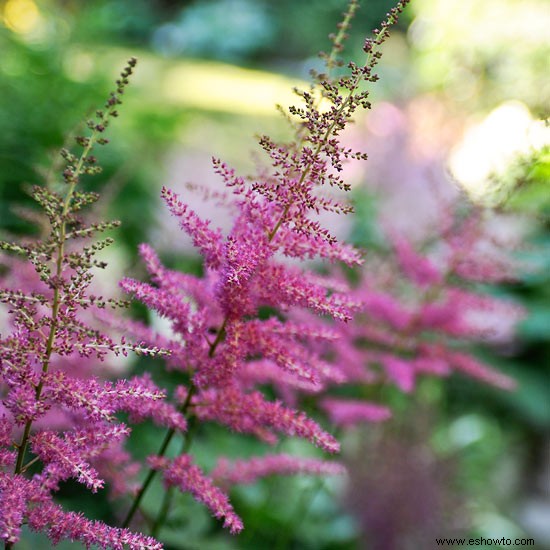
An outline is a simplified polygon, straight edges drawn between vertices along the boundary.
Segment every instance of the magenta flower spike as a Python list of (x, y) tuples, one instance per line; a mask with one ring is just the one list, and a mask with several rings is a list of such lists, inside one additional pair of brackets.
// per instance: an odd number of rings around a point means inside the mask
[[(150, 537), (87, 519), (81, 514), (65, 511), (53, 500), (62, 482), (73, 479), (94, 493), (104, 490), (105, 482), (118, 480), (119, 489), (130, 487), (131, 479), (119, 480), (136, 471), (122, 447), (131, 430), (115, 416), (123, 410), (133, 422), (149, 418), (165, 426), (184, 431), (187, 427), (186, 418), (165, 400), (166, 394), (146, 375), (112, 382), (106, 379), (112, 368), (98, 368), (111, 354), (124, 356), (131, 352), (160, 355), (163, 350), (127, 340), (104, 328), (97, 319), (106, 308), (114, 309), (124, 305), (121, 301), (103, 299), (93, 293), (93, 271), (107, 267), (97, 256), (113, 239), (91, 240), (96, 234), (119, 226), (118, 222), (86, 223), (80, 211), (97, 200), (97, 194), (80, 190), (80, 177), (100, 171), (91, 152), (95, 146), (108, 143), (103, 136), (112, 119), (136, 62), (131, 58), (117, 83), (117, 87), (93, 120), (88, 121), (89, 136), (75, 138), (83, 153), (76, 155), (65, 149), (61, 153), (66, 163), (60, 193), (45, 187), (35, 186), (32, 195), (43, 211), (46, 235), (41, 239), (19, 243), (0, 242), (0, 250), (13, 254), (1, 258), (10, 271), (2, 279), (0, 302), (7, 306), (7, 323), (0, 338), (0, 536), (8, 550), (19, 541), (24, 522), (32, 530), (44, 532), (54, 544), (64, 539), (79, 541), (86, 547), (146, 549), (157, 550), (163, 546)], [(113, 472), (112, 463), (118, 464), (118, 473)]]

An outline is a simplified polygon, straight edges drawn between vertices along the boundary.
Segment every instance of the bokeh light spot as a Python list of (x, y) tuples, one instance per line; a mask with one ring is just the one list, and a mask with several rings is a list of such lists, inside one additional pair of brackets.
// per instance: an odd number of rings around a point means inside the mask
[(28, 33), (34, 30), (40, 22), (41, 17), (37, 5), (31, 0), (8, 0), (4, 6), (3, 15), (3, 21), (7, 28), (17, 33), (24, 34)]

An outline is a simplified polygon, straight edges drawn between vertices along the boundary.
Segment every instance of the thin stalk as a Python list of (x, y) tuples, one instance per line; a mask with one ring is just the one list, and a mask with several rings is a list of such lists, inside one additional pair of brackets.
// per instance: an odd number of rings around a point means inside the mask
[[(56, 280), (60, 280), (63, 269), (63, 263), (65, 252), (65, 245), (67, 225), (66, 219), (69, 211), (70, 205), (79, 177), (82, 173), (85, 162), (93, 147), (98, 132), (94, 130), (80, 157), (66, 195), (60, 217), (61, 221), (58, 238), (56, 266)], [(56, 285), (54, 289), (50, 327), (46, 343), (46, 347), (44, 357), (42, 364), (42, 375), (40, 380), (36, 387), (35, 394), (35, 398), (37, 402), (40, 400), (44, 383), (44, 378), (49, 369), (52, 354), (58, 327), (58, 316), (61, 303), (59, 287)], [(32, 425), (33, 421), (31, 418), (25, 425), (21, 441), (17, 445), (18, 451), (14, 473), (19, 475), (22, 471)]]
[[(128, 527), (133, 517), (138, 509), (142, 499), (152, 482), (157, 472), (157, 471), (151, 468), (148, 473), (148, 474), (139, 490), (125, 519), (121, 526), (124, 528)], [(163, 457), (175, 433), (175, 429), (170, 429), (166, 434), (162, 444), (157, 454)]]
[[(302, 523), (311, 511), (312, 505), (316, 498), (326, 487), (326, 480), (323, 476), (312, 481), (312, 485), (306, 490), (302, 491), (299, 497), (293, 513), (287, 519), (282, 529), (280, 529), (275, 548), (277, 550), (283, 550), (289, 547), (289, 541), (291, 536), (295, 533), (298, 523)], [(339, 439), (341, 435), (341, 430), (332, 425), (331, 432)]]
[[(123, 528), (128, 527), (140, 504), (146, 492), (151, 484), (157, 473), (157, 470), (151, 468), (148, 473), (148, 474), (135, 497), (122, 525)], [(157, 454), (160, 457), (164, 456), (176, 432), (175, 428), (171, 428), (167, 432)], [(192, 384), (185, 401), (179, 410), (183, 414), (185, 414), (191, 402), (191, 399), (197, 388)]]
[[(328, 127), (322, 140), (318, 143), (312, 158), (316, 158), (332, 133), (336, 125), (339, 116), (347, 106), (363, 79), (360, 72), (355, 78), (347, 96), (337, 110), (332, 123)], [(327, 66), (329, 70), (333, 68), (337, 51), (337, 45), (341, 44), (345, 36), (345, 32), (348, 28), (351, 20), (358, 6), (354, 3), (350, 6), (350, 10), (346, 15), (341, 28), (335, 40), (333, 48), (327, 61)], [(286, 204), (280, 217), (273, 228), (268, 234), (268, 242), (272, 241), (276, 233), (284, 221), (292, 205), (292, 202)], [(313, 165), (313, 159), (305, 167), (301, 174), (298, 185), (302, 184), (309, 173)], [(373, 52), (371, 51), (367, 56), (366, 60), (363, 66), (367, 67), (371, 65), (373, 61)], [(386, 31), (383, 27), (375, 36), (374, 40), (378, 41)], [(306, 137), (302, 136), (297, 146), (297, 150), (302, 147)], [(320, 93), (316, 103), (318, 107), (323, 96)]]
[[(148, 473), (144, 481), (135, 497), (129, 510), (122, 524), (122, 527), (128, 527), (139, 507), (140, 503), (152, 482), (157, 474), (157, 470), (151, 468)], [(225, 329), (228, 320), (226, 316), (218, 331), (215, 339), (210, 346), (208, 357), (213, 357), (218, 346), (225, 336)], [(157, 456), (163, 457), (165, 454), (171, 441), (176, 433), (176, 429), (170, 428), (166, 434), (162, 444), (157, 453)], [(195, 385), (191, 384), (190, 388), (185, 401), (179, 409), (182, 414), (186, 414), (191, 403), (191, 400), (197, 389)], [(190, 446), (191, 434), (187, 437), (185, 442), (189, 441)]]
[[(151, 536), (156, 538), (165, 523), (169, 513), (174, 493), (174, 487), (170, 486), (166, 491), (164, 495), (160, 510), (155, 521), (154, 522), (151, 531)], [(197, 426), (196, 418), (192, 417), (189, 429), (187, 433), (179, 455), (188, 453), (191, 447), (193, 439)]]
[(157, 538), (159, 533), (161, 529), (164, 525), (167, 519), (171, 506), (173, 498), (174, 492), (174, 487), (170, 486), (165, 492), (161, 506), (157, 517), (152, 526), (150, 533), (152, 537)]

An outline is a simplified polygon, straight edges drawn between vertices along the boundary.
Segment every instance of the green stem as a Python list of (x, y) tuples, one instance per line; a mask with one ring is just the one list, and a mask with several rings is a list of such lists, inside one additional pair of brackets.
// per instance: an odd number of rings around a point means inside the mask
[[(149, 472), (132, 503), (131, 507), (126, 516), (122, 524), (122, 527), (128, 527), (135, 514), (138, 509), (142, 499), (157, 474), (157, 470), (151, 468)], [(163, 457), (176, 432), (175, 428), (170, 428), (166, 434), (157, 454), (158, 456)], [(192, 397), (197, 389), (192, 384), (185, 401), (180, 408), (180, 413), (185, 414), (191, 402)]]
[[(157, 471), (151, 468), (148, 474), (139, 490), (125, 519), (122, 524), (123, 529), (124, 528), (128, 527), (133, 517), (138, 509), (142, 499), (156, 475)], [(157, 454), (163, 457), (175, 433), (175, 429), (170, 429), (165, 436), (164, 440)]]
[[(98, 132), (94, 130), (89, 140), (80, 157), (64, 201), (62, 210), (60, 214), (61, 223), (59, 229), (57, 249), (56, 270), (56, 280), (59, 280), (62, 274), (67, 226), (67, 215), (69, 211), (72, 198), (78, 181), (78, 177), (81, 175), (85, 162), (93, 147)], [(52, 354), (58, 327), (58, 316), (61, 303), (61, 298), (59, 288), (56, 284), (54, 290), (49, 333), (47, 338), (44, 358), (42, 364), (42, 375), (35, 391), (35, 401), (40, 401), (44, 383), (44, 378), (49, 369)], [(20, 443), (17, 445), (18, 451), (14, 473), (19, 475), (22, 471), (32, 425), (33, 421), (31, 418), (25, 425), (22, 437)]]
[(173, 495), (174, 487), (170, 486), (166, 491), (164, 495), (163, 501), (158, 515), (151, 529), (151, 537), (157, 538), (159, 533), (161, 529), (164, 525), (168, 516), (173, 499)]
[[(293, 513), (288, 518), (283, 527), (279, 532), (279, 536), (276, 542), (276, 550), (283, 550), (289, 547), (289, 539), (295, 533), (298, 522), (303, 522), (310, 512), (314, 501), (317, 497), (326, 487), (326, 481), (324, 477), (320, 477), (312, 481), (312, 485), (309, 489), (302, 491), (298, 498), (298, 502)], [(341, 439), (342, 431), (333, 425), (330, 430), (337, 439)]]
[[(153, 524), (151, 531), (151, 536), (156, 537), (166, 522), (170, 509), (173, 498), (174, 491), (174, 487), (172, 486), (165, 492), (159, 513)], [(197, 427), (196, 417), (193, 417), (179, 455), (188, 453), (191, 447), (194, 435), (196, 431)]]
[[(138, 509), (141, 502), (149, 487), (157, 474), (157, 470), (151, 468), (148, 473), (144, 481), (135, 497), (129, 510), (122, 524), (122, 527), (128, 527)], [(228, 319), (226, 317), (218, 330), (216, 337), (210, 346), (208, 356), (212, 358), (218, 346), (225, 336), (225, 330)], [(176, 429), (170, 429), (166, 434), (165, 438), (156, 456), (164, 457), (170, 443), (176, 432)], [(196, 391), (196, 386), (192, 383), (185, 401), (179, 410), (182, 414), (186, 414), (191, 402), (192, 397)], [(190, 437), (185, 440), (192, 440)]]

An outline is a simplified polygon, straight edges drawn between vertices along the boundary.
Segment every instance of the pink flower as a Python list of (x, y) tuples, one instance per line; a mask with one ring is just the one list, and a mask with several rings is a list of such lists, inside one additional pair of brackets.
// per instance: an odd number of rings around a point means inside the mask
[(394, 247), (396, 253), (396, 257), (400, 267), (409, 279), (420, 287), (427, 287), (439, 284), (443, 281), (443, 277), (441, 273), (429, 259), (417, 253), (409, 241), (403, 235), (393, 232), (391, 236), (391, 241)]
[(302, 413), (286, 407), (278, 401), (270, 402), (259, 392), (244, 393), (234, 386), (229, 386), (223, 389), (202, 391), (197, 398), (196, 415), (203, 420), (213, 420), (225, 425), (238, 432), (251, 433), (262, 436), (265, 430), (274, 430), (290, 436), (296, 436), (306, 439), (327, 452), (334, 453), (339, 451), (339, 445), (336, 440), (315, 422)]
[(243, 522), (235, 513), (226, 495), (214, 485), (212, 479), (204, 475), (201, 469), (192, 463), (192, 459), (189, 455), (183, 454), (170, 461), (161, 457), (153, 457), (148, 461), (154, 469), (162, 469), (166, 487), (176, 486), (183, 492), (189, 492), (198, 501), (204, 504), (218, 520), (224, 518), (224, 527), (228, 528), (232, 534), (236, 534), (243, 530)]
[(392, 416), (389, 408), (387, 407), (359, 400), (354, 400), (330, 398), (324, 398), (321, 402), (321, 406), (328, 414), (330, 419), (335, 425), (345, 427), (352, 426), (361, 422), (378, 422), (386, 420)]
[(28, 493), (29, 489), (27, 480), (22, 476), (9, 476), (0, 470), (0, 539), (8, 543), (16, 543), (19, 539), (22, 524), (27, 509)]
[(412, 391), (414, 387), (415, 373), (413, 365), (408, 361), (396, 356), (388, 354), (383, 354), (380, 359), (384, 367), (388, 377), (403, 391), (408, 393)]
[(505, 390), (513, 390), (516, 386), (516, 382), (511, 378), (502, 373), (483, 364), (470, 355), (464, 353), (454, 352), (447, 352), (446, 357), (450, 364), (457, 370), (486, 383)]
[(29, 527), (34, 530), (46, 532), (53, 544), (57, 544), (63, 539), (81, 542), (87, 549), (97, 546), (103, 549), (124, 550), (162, 550), (163, 545), (151, 537), (131, 532), (130, 530), (110, 527), (102, 522), (89, 520), (79, 513), (73, 512), (65, 512), (58, 506), (50, 502), (45, 502), (29, 510), (28, 517)]
[(312, 458), (298, 457), (285, 454), (268, 455), (247, 460), (239, 460), (232, 462), (224, 458), (220, 458), (215, 468), (211, 473), (212, 477), (225, 485), (242, 484), (251, 484), (261, 478), (273, 475), (308, 474), (317, 475), (337, 475), (347, 472), (341, 464)]
[(220, 230), (215, 231), (209, 228), (210, 222), (201, 220), (189, 207), (180, 201), (178, 195), (165, 187), (163, 187), (161, 195), (172, 214), (178, 218), (181, 226), (193, 239), (193, 243), (203, 254), (208, 266), (216, 269), (221, 264), (222, 258), (222, 236)]

